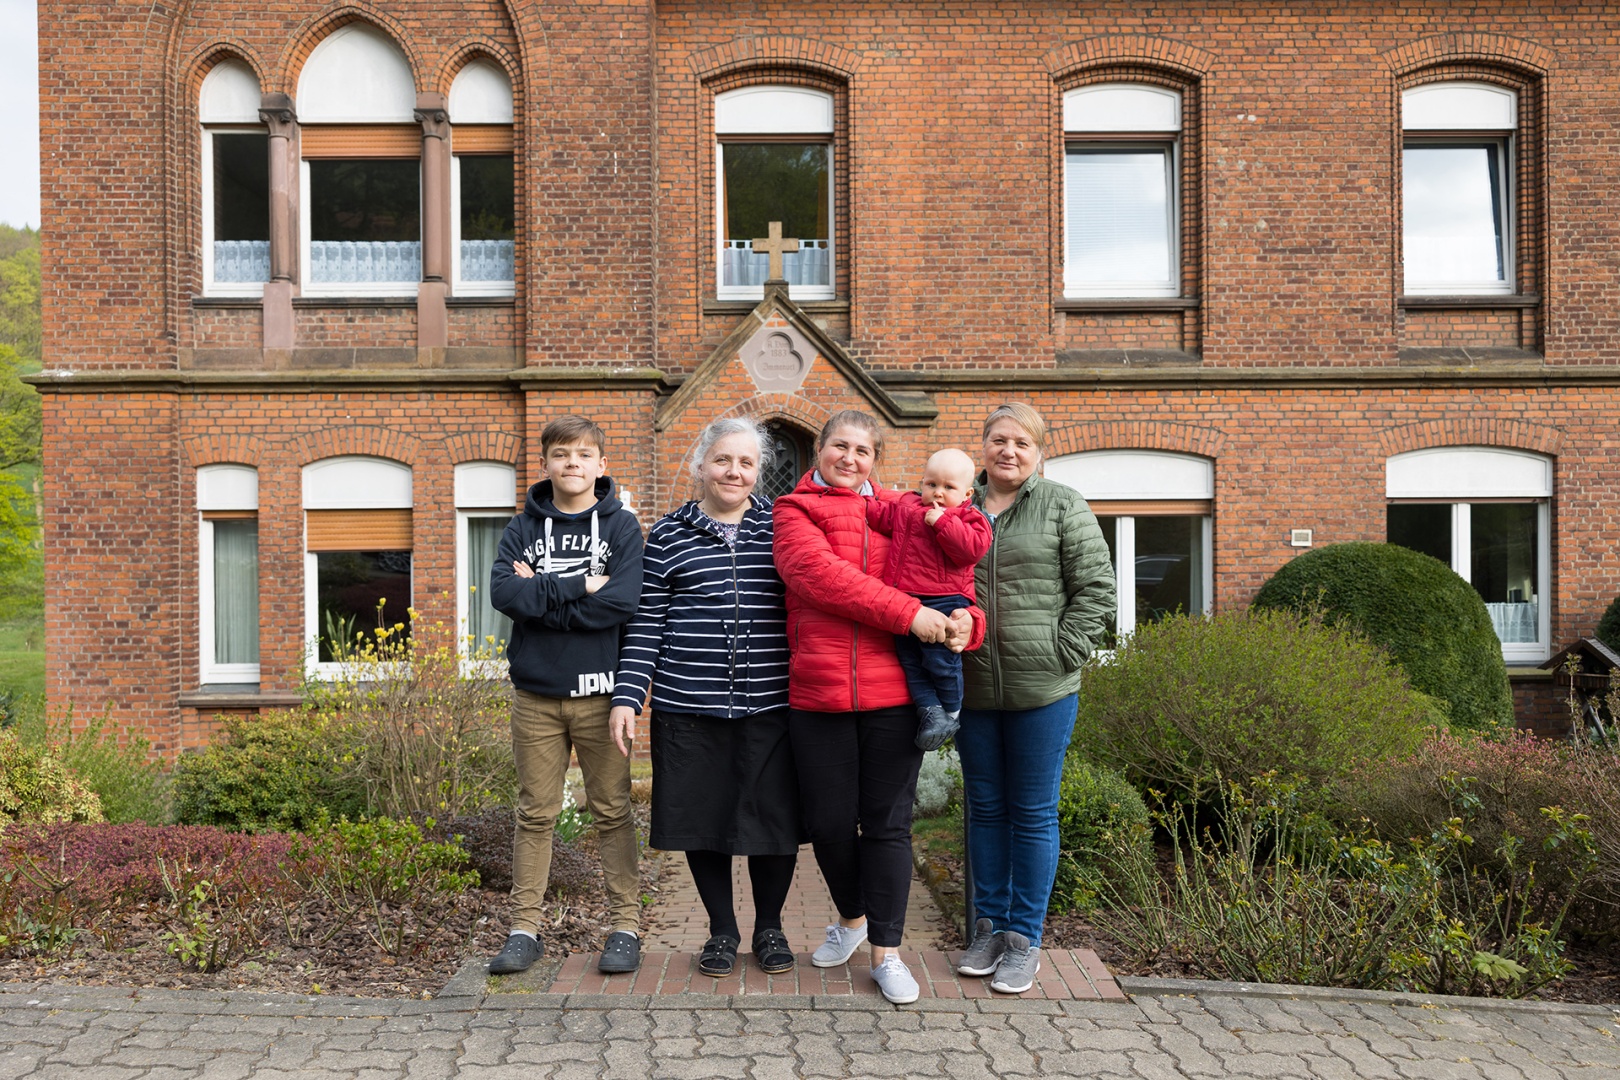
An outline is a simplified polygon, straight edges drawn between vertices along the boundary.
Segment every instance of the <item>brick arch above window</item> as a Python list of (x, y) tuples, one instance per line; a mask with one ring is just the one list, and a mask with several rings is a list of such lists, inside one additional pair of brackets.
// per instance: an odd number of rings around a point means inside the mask
[(293, 457), (301, 467), (324, 458), (354, 456), (385, 458), (410, 466), (420, 463), (425, 456), (422, 440), (398, 429), (376, 426), (351, 427), (322, 429), (296, 439), (291, 447)]
[(1380, 54), (1396, 77), (1404, 79), (1428, 67), (1453, 64), (1482, 63), (1516, 69), (1526, 76), (1543, 77), (1553, 68), (1555, 55), (1551, 50), (1528, 40), (1486, 33), (1451, 33), (1427, 37), (1395, 47)]
[(484, 38), (469, 38), (449, 50), (432, 83), (437, 91), (448, 95), (457, 76), (468, 66), (481, 61), (491, 64), (504, 72), (511, 84), (515, 111), (517, 103), (522, 99), (523, 74), (521, 62), (505, 48)]
[(1217, 429), (1179, 423), (1152, 421), (1106, 421), (1063, 426), (1049, 431), (1044, 457), (1048, 458), (1094, 450), (1143, 450), (1185, 453), (1212, 459), (1219, 458), (1225, 435)]
[(445, 451), (451, 463), (459, 465), (472, 462), (495, 461), (516, 465), (520, 463), (522, 440), (517, 434), (503, 431), (479, 431), (454, 435), (445, 441)]
[(1387, 428), (1378, 433), (1380, 455), (1386, 457), (1415, 450), (1454, 446), (1487, 446), (1528, 451), (1554, 457), (1560, 453), (1565, 433), (1557, 427), (1513, 420), (1486, 418), (1467, 418), (1463, 419), (1436, 420)]
[(354, 22), (364, 22), (388, 37), (403, 54), (411, 71), (414, 84), (419, 87), (423, 85), (424, 64), (419, 51), (414, 45), (409, 28), (385, 10), (372, 4), (352, 2), (313, 17), (293, 31), (278, 64), (278, 87), (264, 86), (267, 91), (275, 89), (291, 94), (295, 93), (301, 71), (313, 50), (334, 32)]
[(755, 68), (800, 68), (843, 81), (853, 77), (861, 62), (860, 54), (830, 43), (811, 38), (786, 35), (758, 35), (739, 38), (690, 55), (687, 64), (700, 80), (707, 81)]
[(182, 441), (182, 452), (187, 465), (194, 468), (218, 464), (228, 464), (260, 467), (266, 459), (266, 446), (259, 437), (248, 434), (213, 434), (187, 438)]
[(1054, 80), (1061, 83), (1084, 74), (1092, 69), (1136, 65), (1163, 68), (1183, 78), (1200, 80), (1213, 68), (1215, 55), (1205, 50), (1173, 39), (1144, 35), (1106, 35), (1069, 43), (1052, 50), (1042, 57), (1042, 62)]
[(255, 49), (244, 42), (231, 38), (211, 39), (196, 49), (178, 65), (181, 75), (177, 82), (187, 88), (187, 95), (194, 108), (203, 82), (210, 73), (221, 64), (234, 61), (245, 64), (257, 79), (262, 93), (273, 74)]

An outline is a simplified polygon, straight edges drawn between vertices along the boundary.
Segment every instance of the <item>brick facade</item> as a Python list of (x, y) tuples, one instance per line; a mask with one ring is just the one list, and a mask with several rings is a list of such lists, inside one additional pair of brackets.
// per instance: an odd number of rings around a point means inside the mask
[[(1099, 449), (1167, 450), (1214, 460), (1214, 605), (1239, 606), (1290, 556), (1289, 529), (1312, 528), (1316, 543), (1384, 539), (1384, 463), (1391, 454), (1440, 446), (1500, 446), (1554, 459), (1552, 644), (1588, 633), (1620, 587), (1620, 187), (1613, 161), (1620, 120), (1620, 4), (1347, 5), (847, 3), (583, 0), (566, 4), (276, 3), (41, 0), (48, 692), (54, 704), (114, 711), (168, 754), (207, 738), (216, 712), (255, 708), (252, 697), (211, 698), (199, 679), (196, 468), (224, 462), (255, 466), (259, 480), (261, 703), (293, 701), (304, 632), (302, 466), (332, 455), (370, 454), (410, 465), (414, 479), (414, 602), (426, 615), (454, 617), (455, 464), (507, 461), (525, 485), (537, 474), (539, 428), (564, 409), (595, 415), (610, 432), (609, 465), (647, 521), (687, 495), (681, 463), (709, 418), (738, 411), (812, 430), (836, 408), (866, 407), (889, 424), (885, 482), (909, 485), (932, 448), (976, 448), (979, 421), (995, 401), (1021, 397), (1046, 413), (1054, 456)], [(445, 94), (464, 62), (485, 58), (511, 75), (517, 114), (517, 299), (449, 298), (441, 345), (416, 299), (291, 299), (291, 345), (274, 339), (270, 301), (202, 297), (198, 87), (216, 63), (244, 60), (266, 94), (296, 95), (300, 66), (327, 33), (358, 19), (385, 31), (407, 56), (419, 94)], [(828, 341), (796, 392), (762, 392), (729, 351), (756, 304), (715, 299), (714, 94), (767, 81), (832, 93), (836, 298), (798, 309)], [(1180, 90), (1180, 298), (1079, 302), (1063, 298), (1063, 92), (1123, 80)], [(1402, 297), (1400, 91), (1440, 79), (1480, 80), (1515, 90), (1513, 296), (1459, 299)], [(1550, 723), (1539, 683), (1517, 691), (1526, 723)]]

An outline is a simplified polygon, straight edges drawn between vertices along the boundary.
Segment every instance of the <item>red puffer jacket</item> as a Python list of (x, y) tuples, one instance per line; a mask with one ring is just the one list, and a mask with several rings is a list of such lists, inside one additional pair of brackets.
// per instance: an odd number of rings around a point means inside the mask
[[(812, 471), (802, 478), (794, 492), (774, 500), (774, 561), (785, 584), (790, 660), (789, 704), (796, 709), (824, 712), (870, 710), (910, 704), (911, 700), (894, 648), (893, 635), (907, 633), (921, 603), (915, 598), (880, 582), (891, 541), (867, 525), (866, 498), (851, 490), (814, 483)], [(974, 607), (974, 630), (970, 647), (976, 647), (985, 633), (983, 615)], [(886, 501), (898, 498), (898, 494), (873, 485), (875, 496)]]

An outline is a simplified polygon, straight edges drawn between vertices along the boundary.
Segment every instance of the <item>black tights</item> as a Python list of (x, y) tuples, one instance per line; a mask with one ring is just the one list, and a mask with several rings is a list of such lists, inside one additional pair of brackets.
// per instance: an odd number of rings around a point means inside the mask
[[(686, 852), (693, 879), (709, 917), (711, 935), (728, 934), (741, 939), (732, 897), (732, 856), (711, 849)], [(755, 911), (754, 931), (782, 928), (781, 913), (794, 875), (797, 854), (782, 855), (751, 855), (747, 857)]]

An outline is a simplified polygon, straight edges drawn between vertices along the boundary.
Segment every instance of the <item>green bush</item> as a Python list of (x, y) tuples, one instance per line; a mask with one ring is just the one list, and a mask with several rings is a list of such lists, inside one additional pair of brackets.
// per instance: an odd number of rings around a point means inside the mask
[(151, 756), (149, 742), (136, 733), (126, 732), (122, 741), (110, 725), (111, 708), (76, 727), (72, 706), (54, 715), (46, 710), (41, 697), (22, 698), (16, 709), (16, 729), (23, 741), (39, 749), (51, 749), (78, 779), (98, 795), (106, 822), (121, 824), (137, 822), (159, 825), (170, 818), (168, 777), (161, 761)]
[(1197, 800), (1224, 778), (1245, 778), (1273, 770), (1321, 783), (1350, 769), (1361, 758), (1393, 756), (1414, 749), (1441, 719), (1431, 699), (1414, 691), (1385, 654), (1359, 635), (1289, 611), (1230, 611), (1210, 617), (1173, 616), (1137, 628), (1109, 661), (1088, 668), (1080, 691), (1075, 745), (1091, 759), (1119, 770), (1140, 790), (1156, 789), (1177, 800)]
[(99, 797), (70, 772), (56, 752), (25, 745), (10, 729), (0, 729), (0, 827), (16, 822), (42, 823), (63, 822), (98, 822), (104, 820)]
[(1133, 857), (1151, 859), (1151, 843), (1146, 829), (1150, 815), (1140, 796), (1118, 772), (1089, 763), (1077, 753), (1069, 753), (1061, 780), (1058, 810), (1060, 858), (1050, 908), (1060, 913), (1076, 906), (1089, 906), (1104, 886), (1104, 879), (1121, 843), (1134, 848)]
[(1396, 545), (1358, 542), (1332, 545), (1311, 551), (1287, 563), (1263, 585), (1253, 602), (1254, 608), (1320, 612), (1328, 623), (1350, 627), (1389, 651), (1415, 688), (1446, 703), (1452, 727), (1483, 732), (1511, 729), (1514, 720), (1511, 692), (1499, 643), (1480, 595), (1448, 567), (1432, 557)]
[(366, 808), (363, 789), (342, 762), (344, 751), (338, 729), (314, 711), (296, 711), (268, 712), (255, 717), (226, 717), (226, 741), (178, 760), (173, 777), (176, 815), (181, 824), (212, 825), (249, 832), (306, 830), (323, 814), (362, 817)]
[(1600, 618), (1595, 631), (1595, 637), (1614, 650), (1620, 651), (1620, 597), (1616, 597)]

